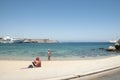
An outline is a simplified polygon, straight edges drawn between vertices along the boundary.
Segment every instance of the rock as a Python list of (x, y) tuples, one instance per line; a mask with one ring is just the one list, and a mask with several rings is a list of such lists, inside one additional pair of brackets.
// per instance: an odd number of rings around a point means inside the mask
[(113, 46), (109, 46), (108, 49), (105, 50), (109, 51), (116, 51), (116, 48)]

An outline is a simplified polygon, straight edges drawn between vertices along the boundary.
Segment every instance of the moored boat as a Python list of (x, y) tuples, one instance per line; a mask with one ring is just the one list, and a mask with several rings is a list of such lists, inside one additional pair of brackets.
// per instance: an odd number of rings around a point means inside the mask
[(22, 39), (18, 39), (12, 38), (8, 36), (5, 37), (1, 38), (0, 39), (0, 43), (22, 43), (24, 41)]

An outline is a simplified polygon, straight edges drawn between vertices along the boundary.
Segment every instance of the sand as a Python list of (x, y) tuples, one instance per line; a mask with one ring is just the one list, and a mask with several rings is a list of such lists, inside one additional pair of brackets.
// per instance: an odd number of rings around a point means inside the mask
[(42, 66), (41, 68), (37, 68), (23, 69), (26, 67), (31, 64), (32, 61), (17, 61), (13, 60), (15, 61), (9, 60), (0, 60), (0, 80), (52, 80), (67, 79), (71, 78), (72, 79), (78, 79), (77, 76), (79, 77), (79, 76), (102, 71), (111, 69), (115, 70), (112, 68), (118, 67), (116, 68), (120, 67), (120, 56), (114, 56), (116, 57), (111, 57), (102, 59), (98, 59), (84, 60), (80, 60), (64, 61), (42, 61)]

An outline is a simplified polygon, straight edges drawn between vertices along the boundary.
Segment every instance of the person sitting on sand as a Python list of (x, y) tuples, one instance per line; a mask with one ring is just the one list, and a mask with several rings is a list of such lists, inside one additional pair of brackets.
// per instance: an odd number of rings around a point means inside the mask
[(34, 61), (31, 63), (35, 66), (33, 67), (41, 67), (41, 61), (39, 57), (37, 57), (35, 61)]

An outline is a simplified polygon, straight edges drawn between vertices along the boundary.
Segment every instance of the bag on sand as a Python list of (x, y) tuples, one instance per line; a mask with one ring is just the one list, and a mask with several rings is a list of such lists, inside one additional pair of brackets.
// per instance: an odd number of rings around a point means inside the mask
[(29, 65), (28, 68), (33, 68), (33, 65)]

